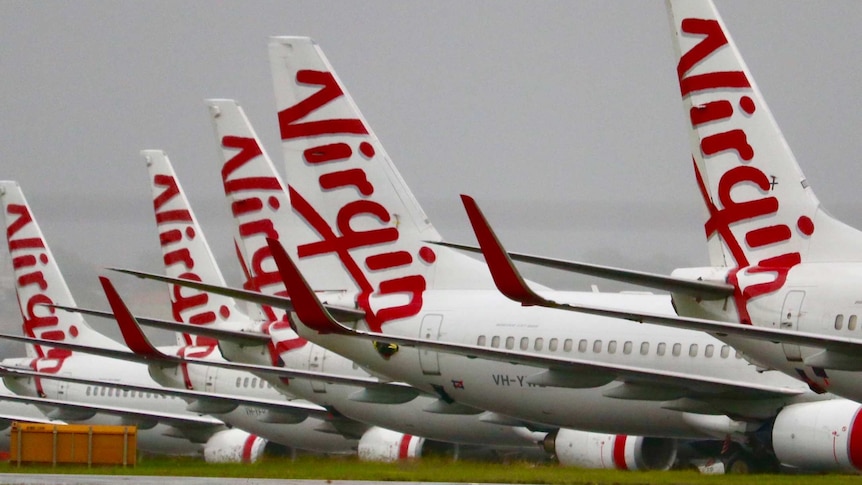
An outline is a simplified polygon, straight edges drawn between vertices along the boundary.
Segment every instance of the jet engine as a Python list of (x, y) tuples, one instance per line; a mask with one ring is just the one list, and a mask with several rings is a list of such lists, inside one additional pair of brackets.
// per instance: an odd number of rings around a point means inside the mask
[(781, 410), (775, 420), (772, 432), (773, 449), (777, 458), (783, 465), (812, 470), (846, 470), (857, 471), (862, 470), (862, 420), (859, 413), (862, 406), (855, 402), (841, 399), (789, 405)]
[(204, 456), (206, 463), (253, 463), (262, 456), (267, 440), (238, 429), (234, 428), (217, 432), (207, 440), (203, 447)]
[(605, 434), (566, 429), (560, 429), (547, 435), (543, 443), (545, 450), (556, 455), (561, 465), (595, 469), (648, 470), (667, 470), (674, 464), (677, 451), (677, 443), (674, 439)]
[(361, 461), (382, 461), (386, 462), (421, 457), (425, 439), (418, 437), (378, 427), (372, 427), (362, 435), (358, 445), (358, 455)]

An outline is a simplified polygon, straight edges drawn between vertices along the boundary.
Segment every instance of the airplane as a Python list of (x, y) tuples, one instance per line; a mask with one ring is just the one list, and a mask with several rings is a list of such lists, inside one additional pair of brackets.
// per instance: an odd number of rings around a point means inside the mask
[[(432, 249), (434, 241), (441, 240), (317, 46), (309, 38), (272, 38), (270, 48), (284, 154), (288, 162), (290, 203), (296, 215), (288, 232), (290, 258), (276, 239), (270, 240), (270, 251), (292, 298), (281, 303), (282, 307), (304, 313), (292, 320), (303, 337), (331, 348), (374, 371), (411, 384), (449, 400), (523, 420), (598, 432), (701, 439), (734, 439), (769, 447), (765, 438), (781, 434), (770, 426), (776, 416), (792, 414), (796, 406), (844, 401), (813, 394), (800, 382), (777, 373), (761, 374), (718, 341), (701, 334), (645, 326), (634, 331), (626, 323), (605, 318), (571, 319), (559, 312), (513, 304), (497, 291), (482, 263), (445, 248)], [(668, 297), (655, 295), (571, 293), (565, 296), (626, 309), (650, 309), (674, 315)], [(349, 319), (359, 308), (366, 319), (347, 326), (367, 325), (367, 330), (352, 330), (321, 317), (320, 308), (336, 310)], [(226, 294), (278, 306), (276, 297), (251, 291), (221, 289)], [(780, 463), (812, 468), (837, 466), (830, 461), (779, 456)], [(317, 297), (295, 270), (292, 277), (283, 267), (294, 257), (326, 306), (318, 308)], [(377, 342), (366, 345), (344, 337), (344, 332), (366, 337)], [(183, 286), (219, 292), (216, 286), (186, 281)], [(301, 309), (297, 302), (298, 295), (306, 295)]]
[[(18, 395), (36, 397), (29, 400), (0, 394), (0, 399), (34, 403), (40, 398), (51, 398), (56, 402), (49, 406), (48, 417), (65, 421), (105, 424), (135, 424), (139, 426), (138, 440), (140, 449), (147, 452), (173, 454), (202, 454), (208, 462), (233, 461), (254, 461), (261, 456), (266, 440), (237, 429), (230, 429), (219, 419), (186, 411), (186, 402), (179, 399), (151, 393), (127, 392), (93, 393), (91, 388), (27, 377), (23, 379), (4, 378), (5, 386)], [(123, 346), (93, 330), (79, 314), (57, 314), (55, 310), (42, 305), (57, 303), (74, 307), (74, 301), (19, 185), (11, 181), (0, 181), (0, 204), (6, 224), (7, 243), (10, 252), (25, 335), (55, 341), (77, 342), (115, 350)], [(27, 357), (2, 359), (2, 364), (8, 367), (30, 369), (48, 373), (84, 376), (150, 386), (155, 385), (145, 366), (126, 364), (39, 345), (25, 345)]]
[[(859, 231), (834, 218), (822, 206), (800, 168), (743, 59), (713, 4), (708, 1), (669, 1), (680, 88), (688, 123), (695, 177), (708, 211), (705, 225), (711, 267), (677, 269), (668, 277), (509, 252), (511, 259), (577, 272), (584, 272), (670, 291), (679, 317), (674, 318), (642, 312), (618, 312), (603, 308), (580, 306), (566, 309), (708, 332), (740, 350), (744, 357), (762, 369), (775, 369), (801, 380), (816, 392), (830, 392), (862, 403), (862, 387), (857, 375), (862, 368), (862, 341), (854, 332), (860, 326), (854, 287), (860, 276)], [(849, 409), (842, 413), (812, 414), (833, 430), (855, 429), (855, 410)], [(684, 285), (705, 283), (730, 287), (729, 294), (708, 296), (685, 293)], [(566, 308), (553, 301), (531, 302), (545, 306)], [(853, 457), (854, 467), (862, 468), (862, 457)]]

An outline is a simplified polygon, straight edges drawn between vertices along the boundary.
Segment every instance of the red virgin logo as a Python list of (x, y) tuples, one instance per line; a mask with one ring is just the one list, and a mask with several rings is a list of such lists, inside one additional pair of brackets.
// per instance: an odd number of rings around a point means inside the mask
[[(323, 255), (335, 255), (359, 289), (358, 306), (366, 311), (366, 319), (371, 330), (379, 332), (386, 322), (415, 315), (421, 311), (426, 281), (419, 268), (412, 274), (389, 277), (387, 271), (397, 269), (402, 270), (418, 263), (411, 252), (394, 247), (400, 237), (397, 221), (388, 209), (374, 197), (375, 189), (363, 167), (377, 156), (374, 147), (368, 140), (368, 131), (361, 120), (356, 118), (301, 121), (306, 117), (339, 100), (343, 102), (343, 92), (330, 72), (299, 70), (296, 76), (296, 83), (320, 88), (308, 97), (278, 113), (282, 140), (307, 139), (313, 146), (303, 151), (304, 162), (324, 171), (317, 179), (321, 194), (327, 194), (342, 189), (350, 189), (356, 196), (355, 200), (343, 204), (338, 210), (333, 221), (328, 221), (293, 187), (289, 188), (291, 206), (317, 233), (321, 240), (299, 245), (297, 249), (299, 259)], [(369, 299), (372, 294), (383, 295), (405, 295), (408, 299), (407, 303), (372, 310)], [(432, 249), (417, 244), (416, 256), (426, 264), (433, 264), (436, 258)], [(358, 248), (380, 250), (358, 262), (350, 252)], [(355, 231), (353, 226), (358, 219), (374, 221), (378, 228)], [(340, 141), (314, 144), (320, 136), (344, 135)]]
[[(751, 324), (746, 304), (753, 298), (778, 291), (784, 284), (790, 269), (802, 261), (798, 250), (776, 255), (775, 249), (793, 238), (810, 236), (814, 231), (813, 221), (803, 214), (797, 218), (795, 231), (785, 223), (775, 223), (780, 210), (780, 200), (771, 194), (776, 182), (752, 163), (756, 158), (756, 148), (750, 144), (745, 121), (756, 114), (757, 107), (753, 99), (745, 94), (750, 91), (751, 85), (743, 71), (725, 71), (691, 74), (692, 69), (729, 46), (728, 41), (717, 20), (687, 18), (682, 21), (681, 28), (682, 33), (703, 37), (698, 43), (682, 55), (678, 67), (679, 82), (683, 99), (694, 94), (716, 97), (692, 107), (689, 114), (692, 127), (709, 126), (719, 128), (716, 133), (701, 137), (700, 150), (707, 165), (719, 157), (724, 161), (734, 157), (737, 162), (719, 176), (715, 200), (711, 199), (702, 174), (695, 163), (697, 182), (710, 214), (705, 226), (707, 239), (717, 233), (738, 265), (727, 278), (736, 288), (736, 301), (742, 323)], [(757, 197), (735, 198), (732, 194), (736, 188), (756, 188)], [(759, 276), (759, 281), (742, 288), (741, 276)], [(742, 232), (737, 224), (754, 222), (759, 224)], [(771, 281), (762, 281), (763, 275), (772, 275)]]

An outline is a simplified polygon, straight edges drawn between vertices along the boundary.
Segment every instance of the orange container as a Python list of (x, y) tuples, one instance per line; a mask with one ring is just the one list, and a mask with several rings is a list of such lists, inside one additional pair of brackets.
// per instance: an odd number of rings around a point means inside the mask
[(54, 466), (61, 464), (113, 465), (134, 466), (136, 461), (137, 430), (135, 426), (81, 425), (60, 425), (13, 422), (11, 429), (11, 440), (10, 459), (20, 465), (24, 463), (50, 463)]

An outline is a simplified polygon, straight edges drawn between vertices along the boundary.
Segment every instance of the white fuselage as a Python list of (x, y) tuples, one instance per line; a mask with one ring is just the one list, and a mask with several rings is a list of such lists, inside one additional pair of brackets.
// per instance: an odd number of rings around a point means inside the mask
[[(427, 291), (423, 296), (423, 310), (418, 316), (387, 323), (383, 329), (385, 333), (576, 359), (676, 372), (743, 383), (763, 384), (800, 390), (806, 385), (777, 372), (760, 373), (725, 344), (701, 332), (686, 331), (537, 307), (523, 307), (492, 291)], [(332, 335), (321, 335), (305, 330), (304, 335), (374, 371), (430, 391), (441, 390), (457, 402), (530, 421), (596, 432), (691, 438), (703, 437), (705, 433), (691, 424), (685, 413), (670, 409), (675, 403), (657, 395), (656, 400), (629, 400), (606, 397), (604, 393), (623, 384), (616, 381), (597, 387), (577, 388), (543, 387), (530, 384), (530, 377), (547, 369), (403, 348), (388, 358), (382, 357), (369, 342)], [(588, 303), (592, 305), (673, 314), (669, 297), (644, 294), (609, 294), (552, 292), (542, 295), (556, 301)], [(772, 416), (789, 402), (814, 398), (813, 393), (805, 393), (795, 398), (729, 401), (718, 399), (711, 403), (719, 414), (732, 414), (762, 419)], [(595, 371), (578, 371), (586, 379)]]
[[(356, 451), (357, 441), (335, 433), (327, 432), (326, 423), (311, 416), (299, 423), (281, 422), (280, 413), (251, 405), (241, 404), (226, 412), (218, 412), (215, 408), (211, 414), (232, 426), (283, 445), (305, 450), (327, 453), (351, 453)], [(163, 368), (155, 367), (151, 368), (151, 375), (161, 385), (174, 388), (188, 388), (199, 391), (267, 400), (288, 402), (296, 400), (292, 396), (288, 397), (273, 386), (270, 382), (245, 372), (202, 365), (188, 364), (189, 365)], [(204, 348), (197, 357), (215, 361), (224, 361), (218, 351)], [(170, 355), (176, 354), (176, 347), (167, 348), (163, 347), (159, 350)], [(193, 348), (187, 347), (186, 355), (194, 356)]]
[[(186, 402), (174, 397), (105, 387), (97, 388), (90, 386), (47, 379), (30, 378), (5, 378), (4, 381), (10, 390), (17, 394), (78, 403), (175, 414), (181, 416), (200, 416), (186, 412)], [(168, 425), (159, 423), (155, 420), (122, 417), (112, 414), (56, 410), (48, 413), (49, 417), (69, 422), (114, 425), (128, 425), (133, 424), (138, 426), (138, 446), (144, 451), (162, 454), (198, 454), (202, 451), (200, 443), (195, 443), (183, 437), (181, 428), (175, 429)], [(77, 354), (66, 358), (57, 374), (114, 382), (154, 387), (158, 386), (148, 374), (146, 366), (107, 358)], [(3, 363), (12, 367), (21, 367), (29, 370), (30, 359), (4, 359)]]
[[(421, 395), (407, 402), (396, 404), (356, 401), (351, 396), (362, 392), (363, 387), (303, 379), (291, 379), (287, 385), (283, 381), (270, 379), (271, 383), (285, 393), (311, 401), (322, 406), (330, 407), (347, 417), (363, 423), (425, 438), (453, 443), (502, 447), (534, 447), (544, 433), (533, 433), (522, 427), (482, 421), (481, 410), (474, 410), (469, 414), (439, 414), (425, 410), (438, 400), (434, 397)], [(354, 362), (313, 343), (308, 342), (303, 345), (280, 354), (285, 368), (351, 377), (368, 378), (370, 374)], [(268, 364), (269, 355), (260, 348), (243, 348), (222, 344), (222, 348), (231, 360), (253, 363)], [(278, 339), (288, 333), (290, 338), (297, 338), (289, 328), (281, 331), (273, 331), (273, 338)]]

